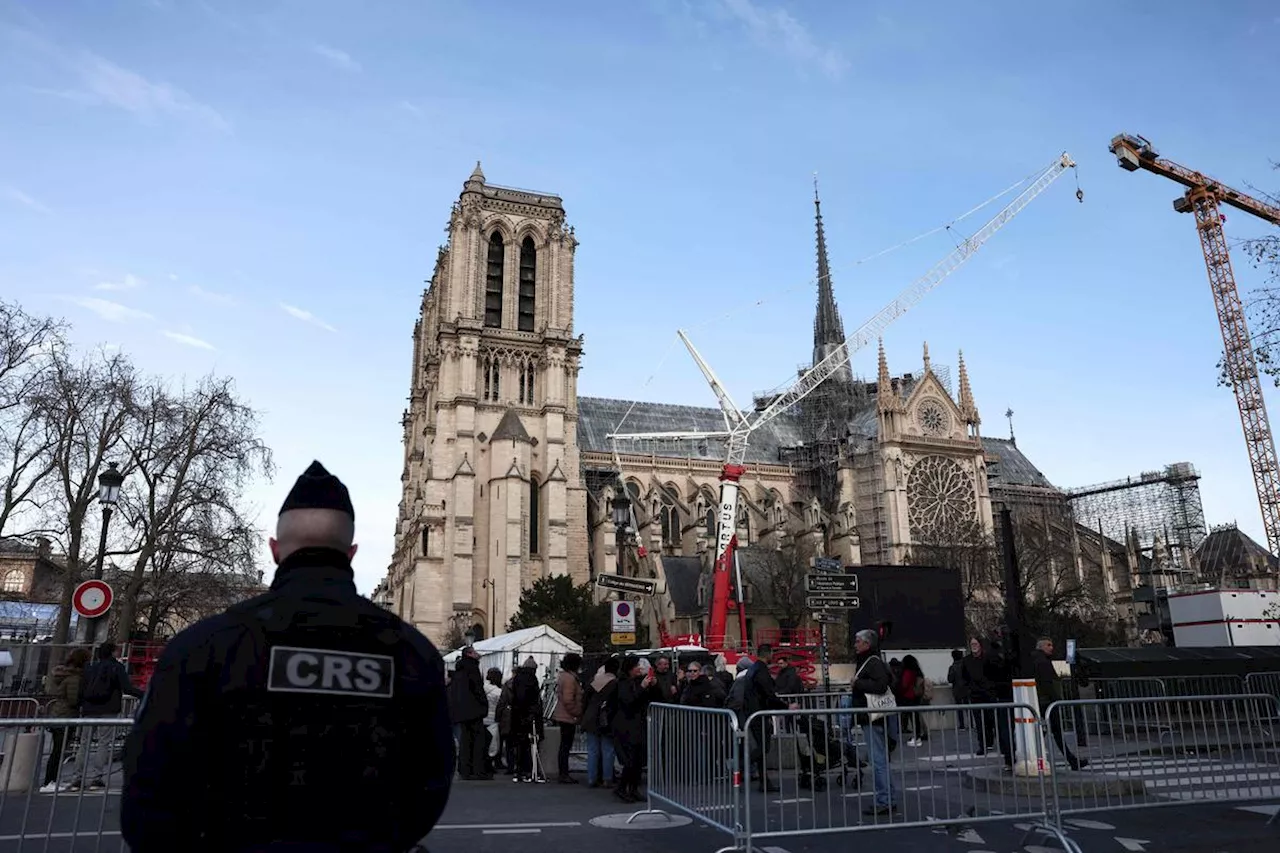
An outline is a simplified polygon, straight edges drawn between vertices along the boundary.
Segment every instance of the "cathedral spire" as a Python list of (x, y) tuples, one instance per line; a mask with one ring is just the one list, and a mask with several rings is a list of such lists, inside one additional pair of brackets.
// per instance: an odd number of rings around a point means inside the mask
[[(821, 362), (845, 341), (844, 327), (836, 303), (833, 291), (829, 261), (820, 204), (816, 172), (814, 178), (814, 196), (816, 231), (818, 296), (814, 326), (814, 341), (813, 364)], [(851, 381), (852, 373), (847, 367), (836, 375)]]
[(923, 368), (925, 372), (931, 372), (931, 362), (928, 344), (926, 340), (923, 344)]
[(882, 338), (879, 342), (878, 363), (877, 394), (878, 408), (880, 412), (896, 412), (903, 410), (903, 404), (901, 398), (894, 388), (887, 364), (887, 361)]
[(958, 358), (959, 383), (958, 404), (960, 411), (967, 423), (975, 425), (981, 423), (972, 392), (969, 378), (962, 351), (960, 351)]

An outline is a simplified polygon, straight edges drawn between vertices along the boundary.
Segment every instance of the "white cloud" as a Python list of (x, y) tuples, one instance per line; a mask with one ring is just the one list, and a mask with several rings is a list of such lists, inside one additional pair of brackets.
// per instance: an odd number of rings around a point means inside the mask
[(230, 131), (230, 123), (213, 108), (198, 101), (182, 90), (161, 82), (154, 82), (135, 72), (92, 54), (86, 54), (73, 64), (89, 96), (97, 101), (130, 112), (146, 122), (162, 116), (166, 117), (191, 119), (220, 131)]
[(362, 66), (351, 55), (341, 49), (318, 43), (311, 46), (312, 51), (338, 69), (349, 72), (361, 72)]
[(166, 330), (162, 332), (163, 336), (175, 342), (183, 345), (212, 351), (216, 348), (206, 341), (191, 335)]
[(839, 78), (848, 68), (849, 62), (839, 50), (820, 45), (808, 28), (783, 8), (769, 8), (758, 0), (718, 0), (723, 9), (739, 22), (753, 39), (762, 46), (778, 52), (803, 65), (815, 67), (832, 78)]
[(203, 288), (198, 285), (193, 284), (188, 286), (187, 291), (197, 298), (210, 303), (230, 306), (236, 304), (235, 298), (230, 295), (208, 290)]
[(175, 274), (169, 272), (168, 277), (170, 281), (178, 281), (179, 277)]
[(154, 319), (151, 314), (114, 302), (96, 297), (68, 296), (64, 300), (96, 314), (101, 318), (110, 322), (128, 322)]
[(336, 328), (319, 318), (309, 311), (286, 303), (280, 302), (280, 308), (287, 313), (300, 321), (314, 325), (331, 332), (337, 332)]
[(48, 215), (52, 214), (52, 210), (34, 198), (15, 187), (10, 186), (0, 189), (4, 197), (9, 199), (30, 209), (42, 214)]
[(94, 285), (93, 289), (103, 291), (126, 291), (135, 290), (139, 288), (144, 284), (143, 280), (136, 276), (126, 273), (123, 278), (117, 281), (102, 281)]

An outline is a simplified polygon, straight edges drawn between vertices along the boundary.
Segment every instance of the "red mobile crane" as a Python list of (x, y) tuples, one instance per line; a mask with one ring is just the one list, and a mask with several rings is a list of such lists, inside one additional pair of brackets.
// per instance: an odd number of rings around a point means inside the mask
[[(1075, 164), (1066, 152), (1031, 179), (1030, 184), (997, 214), (857, 330), (844, 343), (804, 373), (793, 385), (773, 398), (766, 407), (752, 415), (744, 414), (733, 402), (725, 388), (682, 330), (679, 334), (718, 400), (725, 422), (724, 431), (611, 434), (606, 437), (615, 443), (619, 441), (656, 440), (723, 440), (726, 444), (726, 459), (721, 473), (713, 595), (707, 634), (702, 644), (710, 650), (725, 654), (730, 663), (749, 647), (740, 576), (735, 584), (731, 579), (730, 570), (736, 570), (736, 539), (739, 481), (746, 472), (745, 455), (751, 433), (790, 409), (848, 364), (853, 354), (881, 336), (882, 332), (976, 253), (981, 246)], [(732, 647), (727, 636), (729, 610), (738, 610), (740, 645)]]
[(1229, 256), (1220, 205), (1225, 204), (1280, 226), (1280, 209), (1227, 186), (1214, 179), (1159, 156), (1149, 141), (1138, 135), (1120, 134), (1112, 138), (1109, 149), (1117, 158), (1119, 166), (1128, 171), (1145, 170), (1177, 182), (1188, 189), (1172, 203), (1176, 212), (1194, 214), (1224, 344), (1226, 374), (1234, 391), (1253, 474), (1269, 552), (1280, 553), (1280, 467), (1259, 378), (1255, 354)]

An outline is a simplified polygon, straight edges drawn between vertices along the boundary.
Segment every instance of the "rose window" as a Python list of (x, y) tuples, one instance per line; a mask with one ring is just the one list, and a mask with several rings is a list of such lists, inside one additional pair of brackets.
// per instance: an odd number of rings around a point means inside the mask
[(908, 519), (913, 538), (955, 535), (966, 529), (976, 517), (975, 489), (972, 477), (953, 460), (939, 456), (928, 456), (921, 459), (912, 467), (907, 481)]

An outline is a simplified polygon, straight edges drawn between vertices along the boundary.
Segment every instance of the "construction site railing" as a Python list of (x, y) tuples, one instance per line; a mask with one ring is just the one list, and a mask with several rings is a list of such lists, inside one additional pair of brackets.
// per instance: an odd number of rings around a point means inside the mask
[(1246, 803), (1280, 798), (1280, 702), (1274, 696), (1260, 694), (1063, 701), (1050, 706), (1043, 717), (1059, 753), (1082, 718), (1097, 728), (1089, 733), (1088, 748), (1076, 750), (1088, 763), (1082, 774), (1072, 775), (1054, 785), (1052, 811), (1061, 830), (1064, 816), (1093, 812), (1180, 805), (1197, 802)]
[[(119, 740), (129, 729), (132, 719), (36, 718), (0, 720), (0, 730), (8, 747), (0, 774), (0, 841), (5, 841), (5, 851), (62, 849), (80, 851), (128, 850), (119, 833), (119, 796), (123, 782), (119, 761)], [(81, 743), (80, 750), (63, 749), (60, 760), (50, 762), (51, 754), (57, 743)], [(47, 774), (52, 769), (53, 784), (46, 784)]]
[(851, 695), (849, 690), (841, 691), (819, 692), (809, 692), (801, 694), (779, 694), (779, 699), (790, 704), (797, 704), (801, 710), (838, 710), (846, 705)]
[(1280, 700), (1280, 672), (1268, 672), (1264, 673), (1251, 673), (1245, 677), (1245, 692), (1255, 694), (1265, 694), (1273, 696)]

